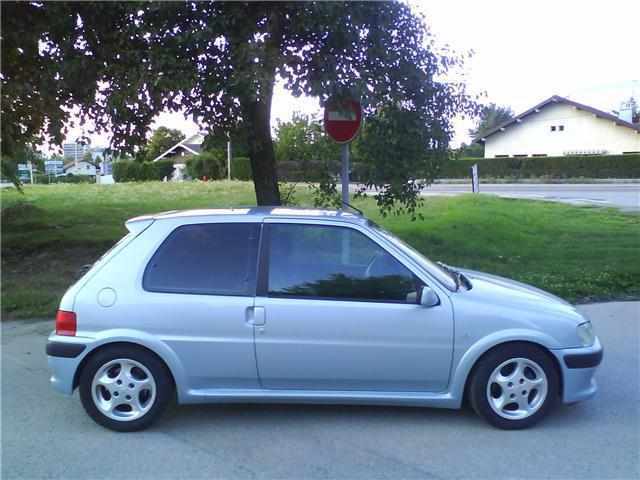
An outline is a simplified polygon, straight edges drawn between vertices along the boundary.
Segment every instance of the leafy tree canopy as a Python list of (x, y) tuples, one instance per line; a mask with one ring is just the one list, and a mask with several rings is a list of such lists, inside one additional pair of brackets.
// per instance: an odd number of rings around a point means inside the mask
[(324, 133), (322, 124), (320, 120), (310, 115), (294, 112), (291, 120), (284, 122), (278, 121), (275, 130), (275, 153), (277, 161), (286, 161), (299, 162), (303, 165), (312, 160), (326, 161), (339, 159), (339, 145), (334, 142)]
[[(242, 128), (246, 133), (258, 204), (276, 204), (280, 202), (270, 124), (271, 105), (274, 83), (279, 76), (291, 94), (315, 96), (324, 102), (332, 95), (361, 98), (367, 118), (385, 111), (379, 125), (421, 132), (415, 137), (421, 147), (404, 150), (426, 152), (425, 159), (444, 156), (452, 134), (452, 119), (457, 115), (475, 113), (475, 101), (466, 93), (464, 84), (445, 81), (448, 72), (461, 66), (464, 58), (438, 48), (423, 19), (412, 12), (406, 3), (390, 2), (37, 2), (2, 2), (2, 150), (9, 154), (22, 144), (41, 141), (45, 133), (61, 144), (72, 107), (79, 109), (81, 118), (113, 133), (113, 148), (128, 152), (145, 143), (147, 128), (160, 111), (183, 111), (216, 134)], [(410, 181), (414, 172), (398, 173), (407, 162), (400, 164), (391, 182)], [(399, 132), (387, 130), (384, 134), (388, 139)], [(388, 199), (403, 188), (392, 187)], [(393, 164), (397, 156), (386, 159)]]
[(508, 121), (514, 118), (515, 115), (511, 108), (507, 106), (500, 106), (493, 103), (483, 106), (480, 110), (479, 117), (475, 128), (468, 131), (474, 140), (481, 138), (488, 132)]
[(155, 129), (144, 150), (144, 154), (146, 161), (152, 161), (160, 155), (179, 142), (185, 139), (185, 135), (178, 129), (172, 129), (162, 126)]

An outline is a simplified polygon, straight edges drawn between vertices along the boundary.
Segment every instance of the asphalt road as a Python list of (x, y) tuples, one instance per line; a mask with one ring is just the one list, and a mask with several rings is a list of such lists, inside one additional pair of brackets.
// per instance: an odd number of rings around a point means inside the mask
[(585, 479), (640, 478), (640, 302), (592, 304), (581, 308), (591, 317), (606, 351), (599, 375), (600, 393), (589, 402), (561, 407), (533, 430), (509, 432), (492, 429), (469, 411), (451, 411), (431, 409), (375, 407), (256, 405), (175, 407), (151, 430), (132, 434), (118, 434), (99, 427), (84, 414), (77, 395), (69, 399), (50, 390), (43, 346), (52, 322), (4, 322), (2, 326), (2, 478), (281, 478), (539, 478)]
[[(518, 198), (561, 202), (578, 205), (587, 205), (619, 208), (625, 211), (640, 211), (640, 183), (558, 184), (490, 184), (480, 183), (480, 194), (491, 194), (507, 198)], [(443, 184), (433, 184), (423, 191), (423, 196), (442, 195), (455, 195), (471, 192), (471, 184)]]

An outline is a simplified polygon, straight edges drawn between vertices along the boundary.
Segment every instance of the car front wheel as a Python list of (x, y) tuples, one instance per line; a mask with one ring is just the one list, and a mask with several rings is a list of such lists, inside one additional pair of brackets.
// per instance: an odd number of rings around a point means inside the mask
[(548, 353), (541, 348), (531, 344), (515, 343), (499, 347), (483, 356), (474, 371), (469, 390), (471, 404), (477, 413), (491, 424), (501, 429), (520, 429), (529, 427), (543, 418), (556, 403), (559, 396), (559, 375)]
[(147, 428), (165, 409), (171, 398), (173, 386), (169, 372), (163, 362), (153, 354), (141, 348), (122, 346), (106, 347), (91, 357), (81, 373), (79, 387), (82, 404), (91, 418), (99, 424), (115, 431), (133, 431)]

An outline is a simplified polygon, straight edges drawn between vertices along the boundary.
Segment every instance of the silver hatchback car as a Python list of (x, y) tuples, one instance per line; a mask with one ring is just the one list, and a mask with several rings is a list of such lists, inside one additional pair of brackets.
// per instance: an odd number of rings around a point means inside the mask
[(47, 351), (53, 388), (70, 395), (78, 387), (84, 409), (97, 423), (120, 432), (147, 428), (176, 396), (179, 403), (232, 402), (294, 402), (403, 405), (460, 408), (466, 398), (477, 413), (494, 426), (507, 429), (526, 428), (542, 418), (559, 399), (567, 404), (590, 398), (596, 391), (594, 373), (602, 358), (602, 348), (589, 322), (568, 303), (538, 289), (500, 277), (434, 263), (361, 215), (340, 211), (261, 207), (257, 208), (170, 212), (131, 219), (126, 224), (129, 233), (98, 261), (63, 296), (56, 320), (56, 331), (48, 338)]

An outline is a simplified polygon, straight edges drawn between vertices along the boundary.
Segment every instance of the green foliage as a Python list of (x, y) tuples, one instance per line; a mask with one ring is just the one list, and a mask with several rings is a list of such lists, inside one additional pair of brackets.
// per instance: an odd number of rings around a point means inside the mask
[(451, 160), (443, 164), (438, 176), (442, 178), (466, 178), (470, 176), (469, 170), (473, 164), (477, 163), (480, 178), (538, 178), (542, 177), (551, 178), (640, 178), (640, 154), (621, 155), (578, 156), (523, 158), (498, 158), (455, 160)]
[(290, 121), (284, 122), (278, 122), (276, 129), (275, 151), (279, 178), (285, 181), (305, 181), (316, 182), (325, 181), (339, 171), (340, 146), (331, 140), (324, 132), (320, 120), (311, 116), (296, 112)]
[(135, 160), (119, 160), (113, 163), (113, 177), (116, 182), (128, 182), (143, 181), (162, 180), (166, 177), (170, 179), (174, 170), (173, 161), (168, 159), (163, 159), (156, 162), (139, 162)]
[(455, 158), (484, 158), (484, 145), (480, 143), (472, 143), (468, 145), (463, 142), (459, 148), (453, 152)]
[(156, 158), (173, 146), (179, 142), (185, 139), (185, 135), (180, 130), (167, 128), (168, 127), (161, 126), (154, 131), (151, 137), (143, 150), (144, 152), (144, 160), (151, 162)]
[(70, 173), (66, 175), (57, 176), (51, 176), (40, 173), (34, 175), (34, 183), (39, 184), (72, 183), (70, 184), (89, 183), (95, 183), (97, 178), (93, 175), (74, 175)]
[(219, 149), (217, 150), (202, 151), (199, 155), (194, 155), (187, 157), (186, 162), (187, 173), (193, 178), (203, 179), (205, 177), (210, 180), (219, 180), (225, 178), (227, 174), (226, 169), (226, 152)]
[(478, 121), (475, 127), (468, 132), (474, 140), (482, 137), (491, 130), (514, 118), (514, 113), (510, 107), (496, 105), (495, 103), (491, 103), (481, 108)]
[(448, 157), (447, 143), (434, 142), (434, 137), (440, 138), (443, 133), (436, 133), (441, 126), (435, 121), (427, 131), (423, 127), (423, 119), (419, 113), (395, 107), (388, 107), (369, 120), (358, 142), (355, 146), (356, 156), (367, 168), (363, 169), (361, 181), (362, 185), (359, 195), (373, 186), (378, 190), (374, 197), (383, 215), (393, 212), (397, 214), (406, 212), (415, 220), (418, 207), (424, 202), (419, 193), (424, 187), (433, 181), (441, 165)]
[[(270, 112), (276, 74), (283, 78), (285, 87), (296, 96), (305, 95), (327, 100), (332, 95), (361, 98), (367, 119), (381, 109), (398, 106), (417, 118), (408, 127), (412, 129), (419, 125), (429, 148), (444, 149), (451, 139), (453, 118), (477, 111), (475, 101), (468, 95), (463, 82), (447, 82), (448, 73), (461, 67), (466, 56), (453, 54), (446, 46), (440, 49), (422, 17), (414, 13), (406, 2), (115, 2), (1, 2), (3, 41), (3, 95), (2, 154), (30, 141), (41, 132), (47, 133), (59, 144), (71, 111), (78, 109), (83, 120), (93, 121), (97, 129), (112, 129), (114, 150), (131, 152), (146, 141), (147, 128), (158, 113), (165, 111), (182, 111), (203, 121), (215, 136), (240, 129), (245, 130), (258, 202), (271, 204), (280, 202), (271, 133)], [(395, 185), (387, 190), (382, 204), (388, 206), (393, 199), (412, 208), (415, 188)], [(394, 175), (394, 182), (399, 182), (402, 175)]]
[(233, 157), (232, 160), (231, 170), (232, 178), (236, 180), (251, 180), (252, 176), (251, 165), (249, 157)]

